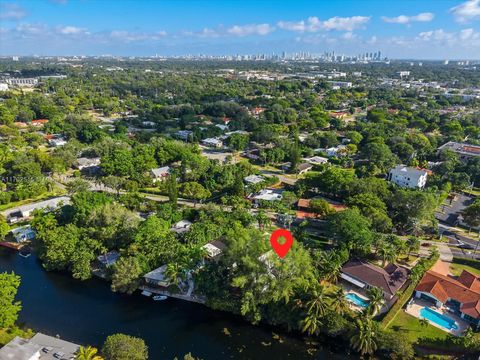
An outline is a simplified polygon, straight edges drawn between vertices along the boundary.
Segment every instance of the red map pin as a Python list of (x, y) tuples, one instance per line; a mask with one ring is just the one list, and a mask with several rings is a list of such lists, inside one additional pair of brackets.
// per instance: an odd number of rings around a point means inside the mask
[[(273, 249), (277, 254), (280, 258), (284, 258), (289, 251), (293, 243), (293, 237), (289, 230), (285, 229), (277, 229), (271, 234), (270, 241), (271, 245)], [(279, 243), (279, 238), (284, 238), (284, 244)]]

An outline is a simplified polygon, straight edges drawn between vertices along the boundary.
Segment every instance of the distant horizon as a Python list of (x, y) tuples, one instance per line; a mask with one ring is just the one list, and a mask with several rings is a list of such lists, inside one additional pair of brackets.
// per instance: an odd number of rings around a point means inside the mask
[(189, 54), (206, 54), (210, 55), (297, 52), (323, 53), (323, 49), (333, 49), (340, 54), (354, 55), (368, 51), (380, 51), (391, 59), (416, 59), (431, 60), (480, 58), (480, 0), (416, 0), (414, 6), (408, 1), (392, 1), (372, 0), (361, 2), (352, 0), (328, 1), (289, 0), (279, 1), (269, 0), (189, 1), (101, 0), (5, 0), (0, 3), (0, 54), (54, 56), (69, 56), (52, 54), (79, 54), (123, 56), (151, 56), (156, 53), (171, 57)]

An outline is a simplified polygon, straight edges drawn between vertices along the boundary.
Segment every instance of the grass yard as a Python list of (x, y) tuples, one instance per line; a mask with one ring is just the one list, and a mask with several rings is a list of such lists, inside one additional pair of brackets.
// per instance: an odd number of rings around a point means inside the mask
[(416, 343), (419, 338), (427, 338), (433, 340), (442, 340), (447, 339), (448, 333), (441, 330), (429, 324), (423, 327), (418, 319), (408, 314), (401, 310), (397, 314), (389, 326), (388, 329), (404, 334), (412, 343)]
[(66, 194), (66, 191), (63, 190), (58, 188), (55, 188), (55, 190), (51, 192), (47, 192), (34, 198), (27, 199), (8, 203), (9, 204), (4, 204), (0, 205), (0, 211), (2, 211), (27, 204), (44, 200), (54, 197), (61, 196)]
[[(472, 273), (480, 276), (480, 269), (474, 267), (466, 264), (461, 264), (455, 261), (455, 257), (453, 261), (450, 265), (450, 272), (455, 276), (459, 276), (463, 270), (466, 270)], [(474, 262), (479, 264), (480, 267), (480, 261)]]

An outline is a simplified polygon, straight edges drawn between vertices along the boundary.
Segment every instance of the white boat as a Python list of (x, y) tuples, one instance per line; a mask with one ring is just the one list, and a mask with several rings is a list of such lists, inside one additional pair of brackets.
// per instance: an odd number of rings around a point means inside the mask
[(158, 301), (162, 301), (167, 299), (168, 297), (164, 295), (157, 295), (153, 297), (153, 300)]
[(149, 297), (153, 294), (152, 293), (146, 290), (144, 290), (140, 293), (143, 295)]

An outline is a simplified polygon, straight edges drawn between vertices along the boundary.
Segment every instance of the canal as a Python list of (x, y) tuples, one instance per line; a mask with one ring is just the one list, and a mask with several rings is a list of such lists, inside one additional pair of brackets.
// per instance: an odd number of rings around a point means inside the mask
[(89, 344), (99, 348), (107, 336), (114, 333), (123, 333), (143, 338), (149, 347), (150, 359), (174, 359), (177, 355), (181, 360), (184, 354), (191, 352), (195, 356), (205, 360), (216, 359), (340, 359), (351, 358), (346, 355), (335, 354), (325, 349), (319, 349), (311, 355), (307, 352), (311, 347), (299, 338), (293, 337), (266, 327), (252, 326), (242, 319), (227, 313), (217, 312), (202, 305), (172, 299), (156, 302), (139, 294), (127, 295), (113, 293), (104, 281), (94, 279), (84, 282), (72, 279), (69, 275), (44, 271), (40, 263), (33, 255), (28, 258), (23, 258), (13, 251), (0, 250), (0, 272), (12, 271), (21, 276), (22, 281), (17, 298), (22, 301), (23, 308), (20, 314), (19, 321), (22, 325), (53, 336), (60, 334), (61, 338), (81, 344)]

